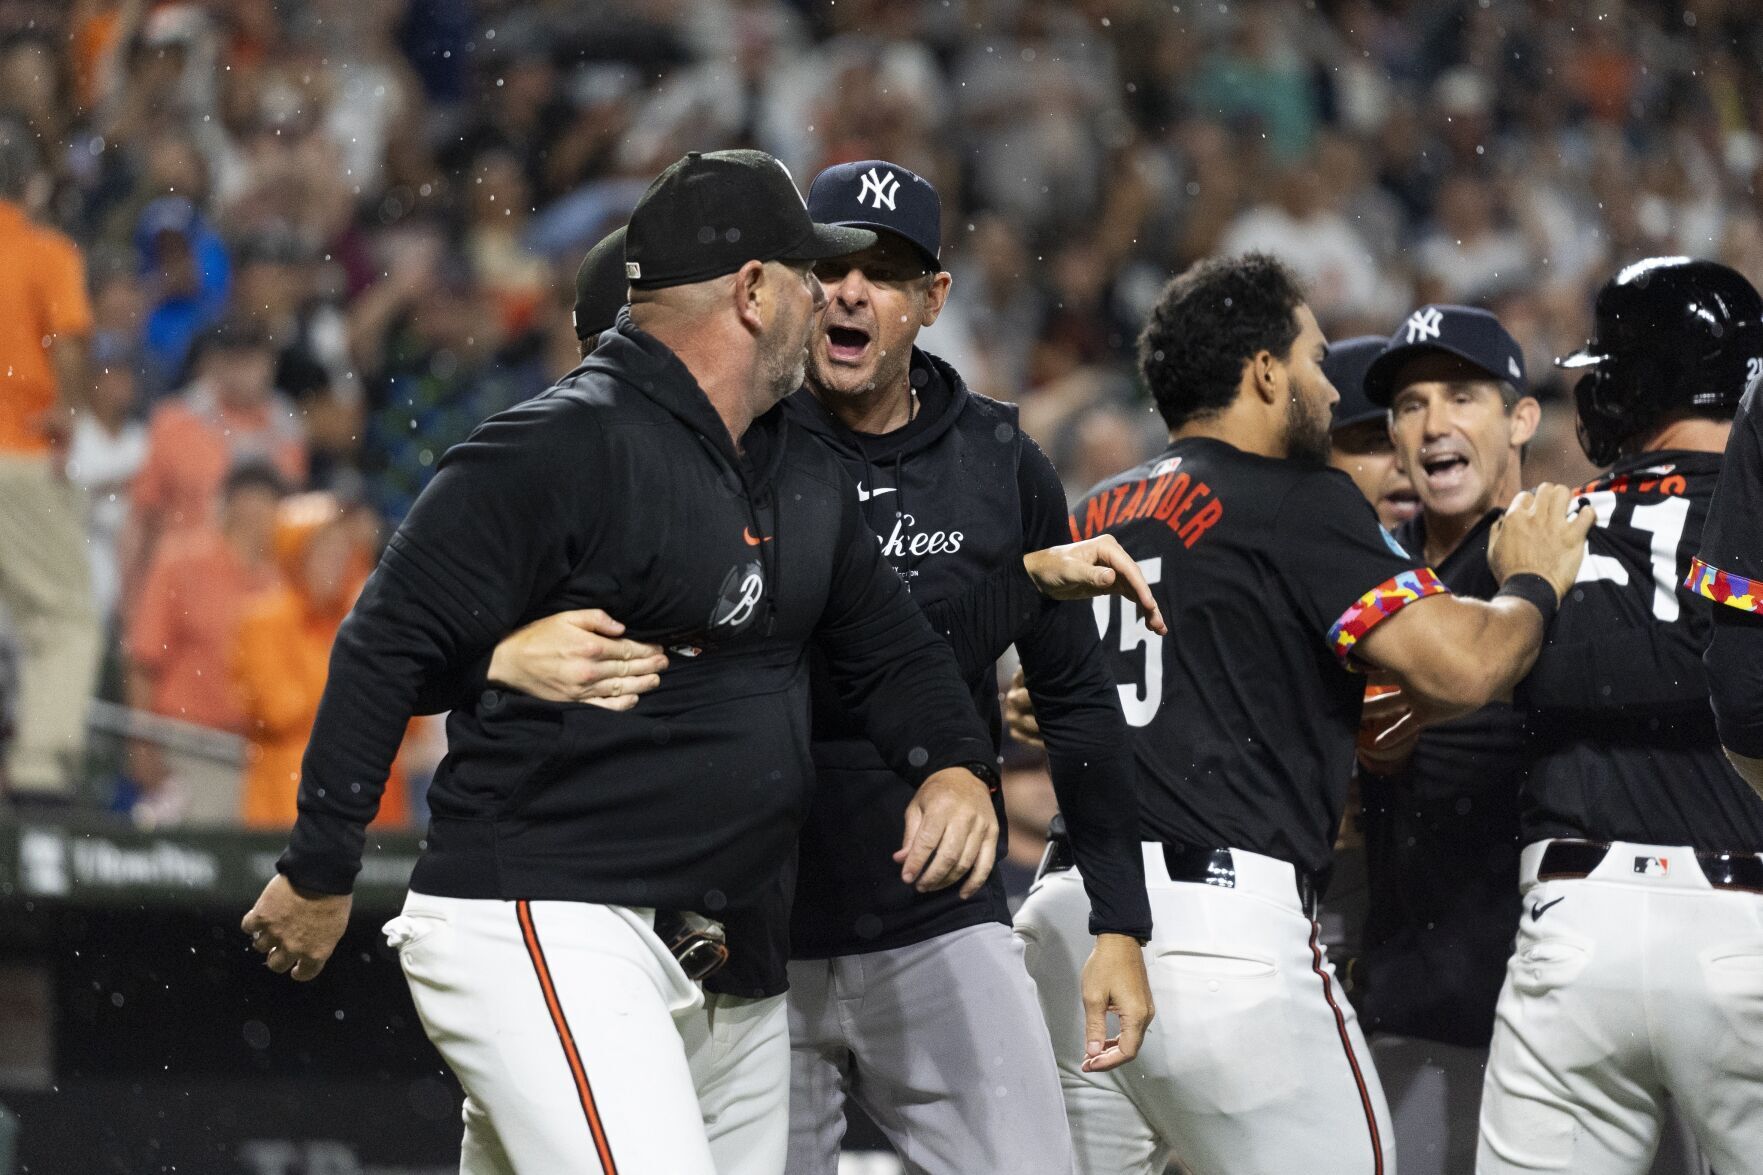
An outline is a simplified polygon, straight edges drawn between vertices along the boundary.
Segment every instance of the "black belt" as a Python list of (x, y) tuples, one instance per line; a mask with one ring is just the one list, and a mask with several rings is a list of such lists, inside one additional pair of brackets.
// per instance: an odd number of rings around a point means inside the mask
[[(1539, 881), (1585, 878), (1602, 864), (1612, 847), (1609, 843), (1558, 838), (1548, 844), (1540, 860), (1537, 875)], [(1736, 890), (1763, 894), (1763, 858), (1755, 853), (1710, 852), (1694, 852), (1692, 857), (1713, 888)], [(1637, 856), (1633, 866), (1633, 873), (1646, 874), (1660, 860), (1647, 856)]]
[[(1207, 884), (1223, 888), (1236, 888), (1236, 868), (1232, 850), (1225, 848), (1209, 848), (1177, 842), (1162, 842), (1161, 847), (1168, 874), (1172, 881)], [(1048, 831), (1048, 843), (1036, 878), (1073, 868), (1076, 862), (1062, 817), (1055, 815)], [(1322, 880), (1294, 867), (1298, 900), (1306, 916), (1315, 918), (1323, 886)]]

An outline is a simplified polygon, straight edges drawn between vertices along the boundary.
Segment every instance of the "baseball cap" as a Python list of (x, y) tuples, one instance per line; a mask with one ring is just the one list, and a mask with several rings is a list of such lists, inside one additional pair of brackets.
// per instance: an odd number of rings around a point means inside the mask
[(1492, 379), (1510, 382), (1521, 390), (1525, 387), (1523, 349), (1492, 313), (1478, 308), (1444, 304), (1428, 304), (1413, 312), (1387, 341), (1383, 351), (1364, 374), (1364, 392), (1372, 403), (1388, 408), (1396, 392), (1393, 382), (1398, 370), (1410, 358), (1431, 350), (1455, 355), (1485, 372)]
[(1386, 409), (1372, 403), (1365, 394), (1364, 385), (1366, 371), (1382, 352), (1386, 343), (1385, 337), (1372, 335), (1355, 337), (1331, 343), (1321, 367), (1339, 394), (1339, 400), (1335, 407), (1331, 428), (1337, 429), (1371, 420), (1383, 420), (1386, 415)]
[(739, 149), (705, 153), (691, 152), (664, 170), (642, 195), (629, 220), (624, 255), (627, 279), (634, 288), (652, 289), (689, 284), (732, 273), (750, 260), (810, 261), (853, 253), (874, 244), (874, 232), (813, 223), (801, 195), (783, 164), (762, 151)]
[(940, 269), (940, 199), (932, 184), (908, 169), (881, 159), (838, 164), (821, 172), (811, 184), (807, 208), (812, 219), (833, 225), (893, 233), (914, 245), (934, 270)]
[(588, 251), (577, 271), (575, 282), (575, 299), (572, 317), (578, 340), (585, 340), (611, 328), (627, 299), (628, 283), (624, 270), (626, 229), (621, 226), (602, 239)]

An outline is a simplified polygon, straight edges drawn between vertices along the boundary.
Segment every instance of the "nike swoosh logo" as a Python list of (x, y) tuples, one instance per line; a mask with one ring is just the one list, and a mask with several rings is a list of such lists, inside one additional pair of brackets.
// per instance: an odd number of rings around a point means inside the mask
[(896, 492), (895, 487), (879, 487), (872, 491), (866, 490), (862, 483), (858, 483), (857, 489), (859, 501), (868, 501), (873, 497)]
[(1564, 895), (1546, 903), (1533, 903), (1531, 912), (1533, 920), (1540, 920), (1541, 916), (1547, 911), (1564, 900)]
[(771, 536), (755, 537), (751, 532), (750, 527), (743, 529), (743, 538), (747, 545), (758, 547), (762, 542), (771, 541)]

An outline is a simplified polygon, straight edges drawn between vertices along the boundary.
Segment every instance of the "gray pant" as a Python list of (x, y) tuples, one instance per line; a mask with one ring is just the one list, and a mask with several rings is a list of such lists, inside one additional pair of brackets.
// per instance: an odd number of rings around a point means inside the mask
[(1404, 1175), (1473, 1175), (1477, 1145), (1480, 1101), (1488, 1050), (1451, 1045), (1404, 1036), (1382, 1035), (1372, 1038), (1370, 1047), (1390, 1108)]
[[(1373, 1038), (1370, 1047), (1389, 1103), (1402, 1162), (1402, 1175), (1472, 1175), (1477, 1147), (1479, 1108), (1488, 1050), (1449, 1045), (1405, 1036), (1381, 1035)], [(1661, 1142), (1650, 1175), (1701, 1175), (1707, 1169), (1696, 1148), (1692, 1131), (1675, 1105), (1664, 1120)]]
[(937, 1175), (995, 1171), (1023, 1175), (1070, 1175), (1072, 1150), (1054, 1058), (1034, 986), (1024, 966), (1022, 946), (1004, 924), (984, 924), (893, 950), (790, 963), (788, 1004), (791, 1045), (790, 1134), (786, 1175), (833, 1175), (837, 1172), (845, 1099), (852, 1098), (887, 1136), (910, 1174)]

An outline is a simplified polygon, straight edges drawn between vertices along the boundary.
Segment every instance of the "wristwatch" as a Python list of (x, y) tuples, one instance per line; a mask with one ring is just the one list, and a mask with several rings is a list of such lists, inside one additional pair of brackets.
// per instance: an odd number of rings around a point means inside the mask
[(1000, 775), (995, 764), (983, 761), (968, 761), (956, 765), (969, 771), (987, 785), (989, 791), (995, 792), (999, 790), (1001, 783)]

